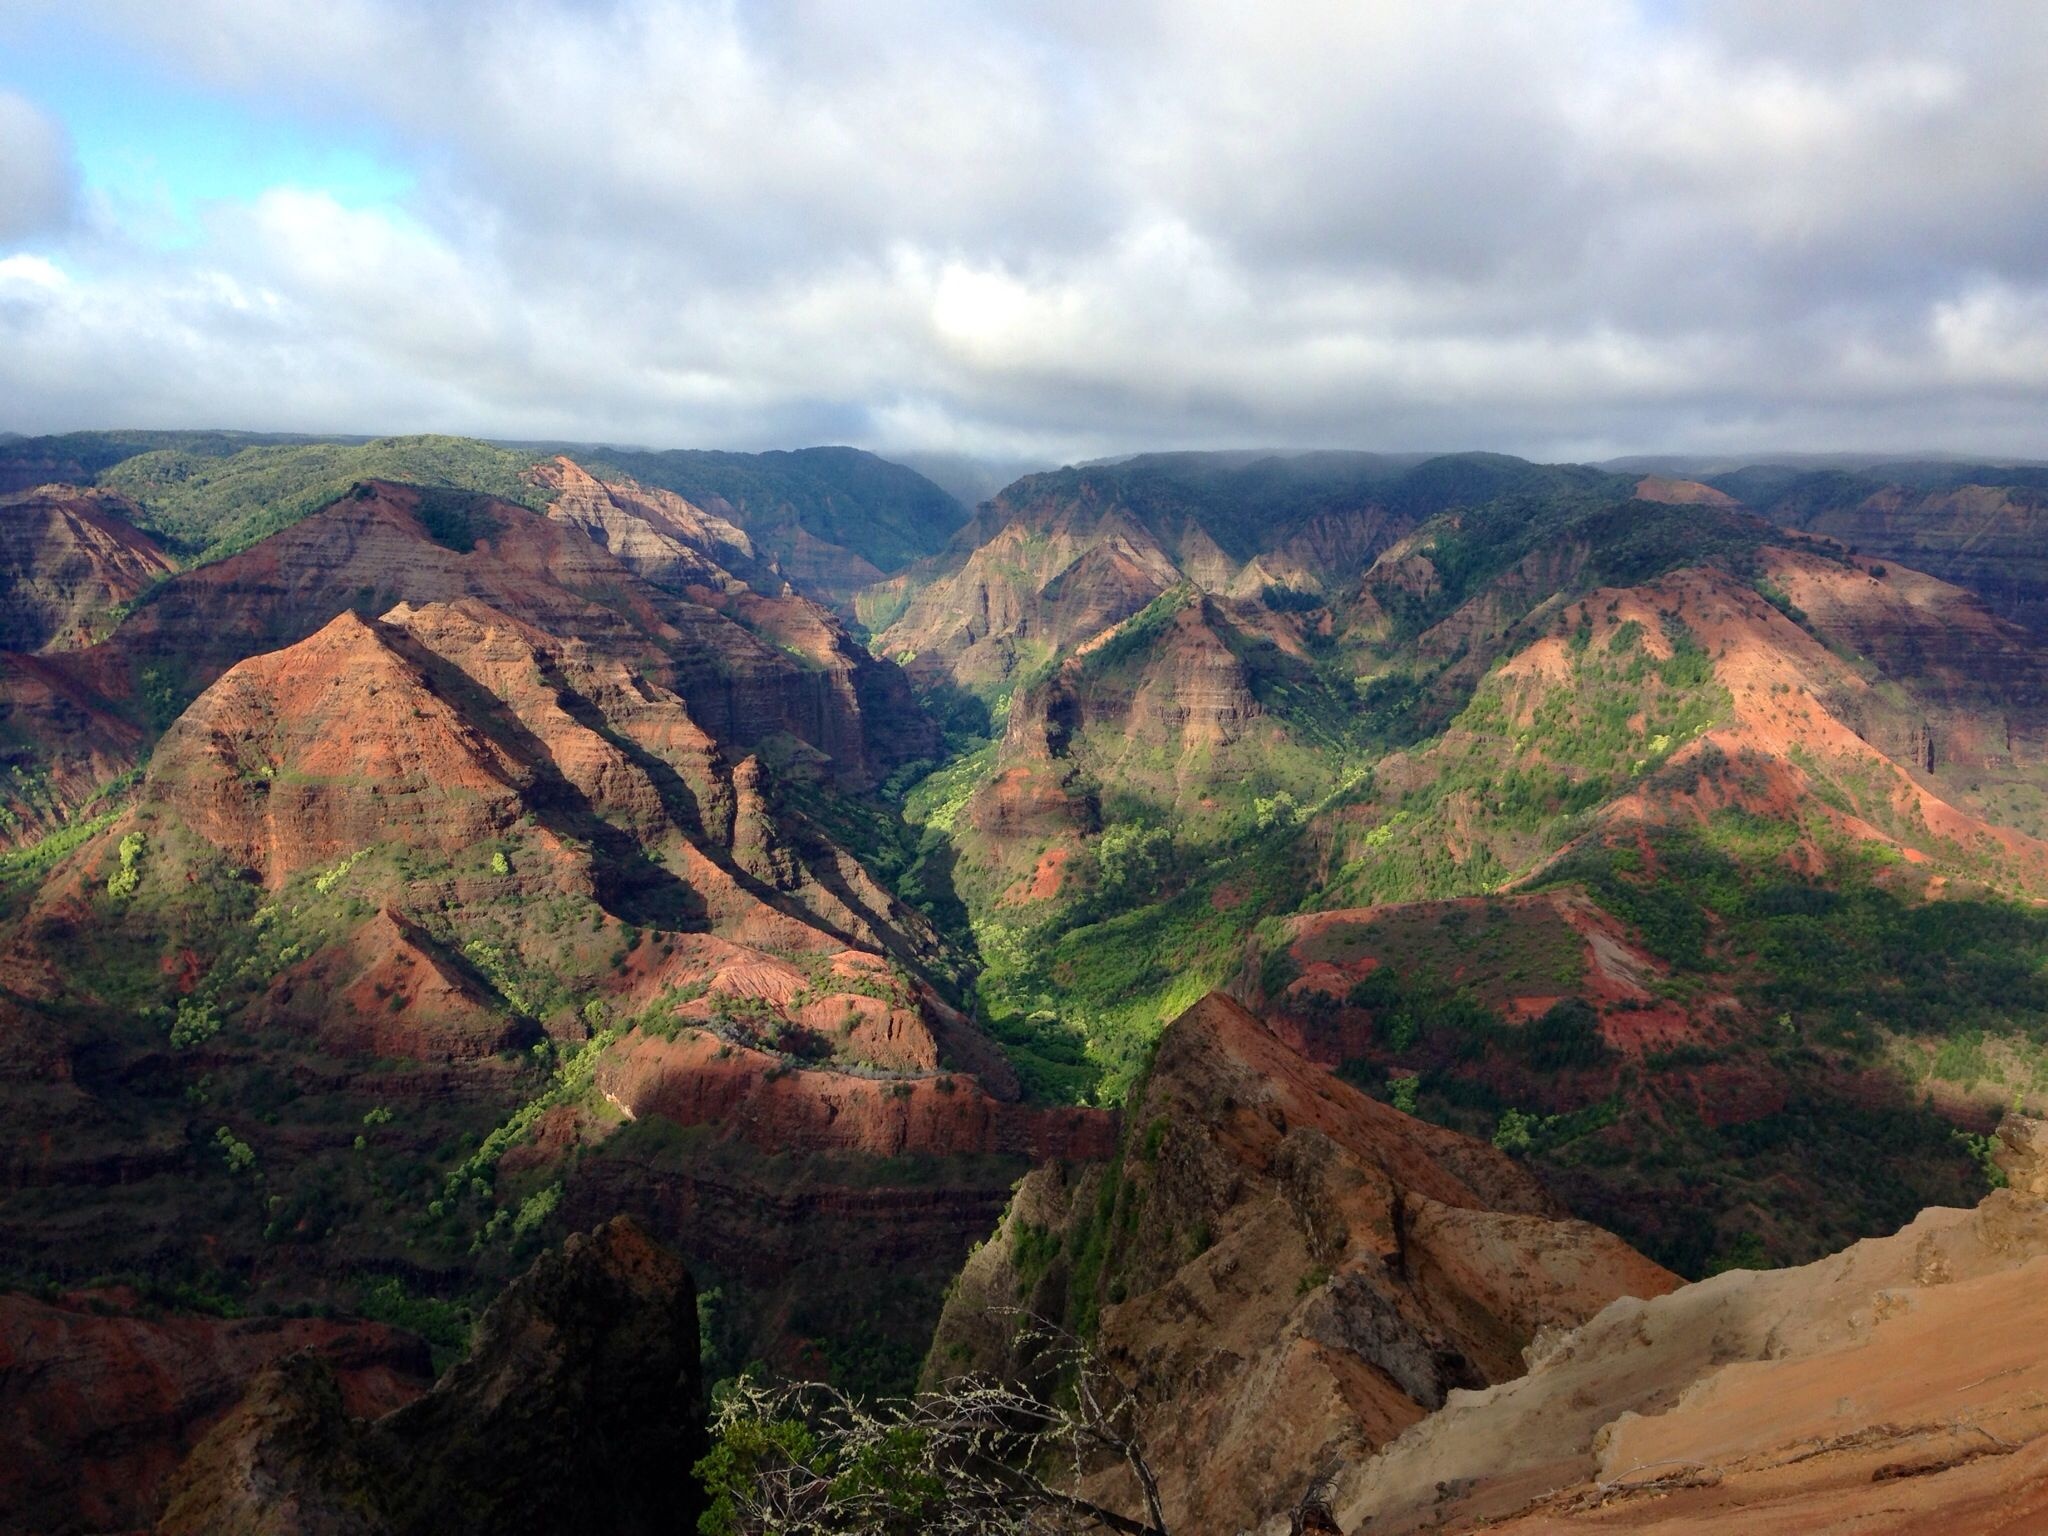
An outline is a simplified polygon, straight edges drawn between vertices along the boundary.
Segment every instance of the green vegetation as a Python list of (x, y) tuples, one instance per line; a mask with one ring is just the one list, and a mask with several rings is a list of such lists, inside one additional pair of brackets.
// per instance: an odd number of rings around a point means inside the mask
[(125, 459), (102, 472), (99, 482), (128, 495), (144, 506), (143, 526), (192, 563), (203, 563), (230, 555), (298, 521), (347, 493), (359, 480), (378, 479), (480, 492), (538, 508), (545, 506), (544, 496), (520, 477), (537, 455), (458, 438), (429, 436), (378, 439), (370, 442), (259, 444), (226, 454), (185, 447), (163, 447)]
[(1491, 1139), (1496, 1148), (1511, 1153), (1526, 1153), (1534, 1147), (1534, 1133), (1539, 1121), (1534, 1117), (1512, 1107), (1503, 1112)]
[(2014, 1031), (2038, 1042), (2048, 1041), (2048, 916), (2032, 906), (1991, 896), (1917, 900), (1883, 877), (1895, 866), (1883, 850), (1842, 840), (1817, 826), (1804, 833), (1827, 850), (1828, 872), (1820, 878), (1797, 875), (1778, 858), (1802, 833), (1797, 825), (1724, 809), (1698, 828), (1673, 828), (1656, 838), (1654, 867), (1646, 868), (1629, 848), (1590, 847), (1553, 871), (1552, 881), (1583, 883), (1605, 907), (1630, 921), (1654, 954), (1692, 971), (1733, 971), (1765, 1016), (1789, 1016), (1800, 1035), (1873, 1061), (1881, 1048), (1881, 1031), (1962, 1042), (1985, 1031)]
[(539, 1231), (560, 1205), (563, 1186), (557, 1181), (544, 1187), (523, 1199), (511, 1223), (511, 1236), (516, 1241)]
[(220, 1032), (221, 1021), (211, 1001), (200, 997), (184, 997), (177, 1000), (174, 1018), (168, 1033), (169, 1042), (174, 1049), (184, 1050), (207, 1041)]
[(0, 889), (25, 886), (38, 879), (64, 857), (106, 830), (120, 815), (117, 807), (97, 815), (72, 821), (30, 845), (0, 853)]
[(1726, 717), (1732, 702), (1713, 677), (1711, 661), (1681, 622), (1667, 624), (1668, 657), (1660, 661), (1646, 647), (1639, 624), (1618, 625), (1605, 645), (1568, 644), (1569, 672), (1564, 680), (1492, 672), (1439, 739), (1417, 756), (1428, 771), (1413, 790), (1373, 802), (1381, 819), (1357, 841), (1330, 881), (1321, 903), (1330, 907), (1475, 894), (1499, 888), (1586, 830), (1590, 811), (1659, 770), (1672, 755)]
[(604, 449), (577, 456), (596, 475), (626, 475), (717, 511), (722, 501), (735, 521), (771, 550), (793, 547), (799, 529), (813, 538), (850, 550), (886, 574), (938, 550), (967, 517), (966, 508), (915, 471), (853, 448), (825, 447), (754, 454), (701, 450), (651, 452)]
[(426, 1339), (432, 1350), (435, 1369), (440, 1372), (467, 1353), (475, 1313), (467, 1305), (412, 1293), (397, 1276), (383, 1276), (358, 1288), (352, 1310), (367, 1318), (411, 1331)]
[[(570, 1101), (588, 1089), (604, 1050), (623, 1032), (615, 1028), (592, 1038), (562, 1060), (544, 1089), (521, 1106), (485, 1138), (476, 1152), (445, 1176), (441, 1196), (430, 1213), (437, 1217), (451, 1212), (473, 1196), (489, 1198), (499, 1156), (521, 1141), (549, 1109)], [(534, 1218), (539, 1221), (553, 1208), (551, 1203)]]
[(118, 868), (108, 879), (107, 888), (109, 896), (116, 900), (124, 900), (133, 895), (141, 880), (140, 860), (147, 846), (147, 839), (141, 832), (131, 832), (123, 836), (118, 846)]
[(1276, 901), (1291, 882), (1286, 864), (1262, 867), (1248, 860), (1218, 868), (1170, 897), (1064, 931), (1016, 928), (989, 920), (976, 925), (975, 932), (986, 968), (979, 991), (985, 1026), (1010, 1054), (1026, 1087), (1037, 1096), (1066, 1101), (1120, 1102), (1162, 1024), (1223, 982), (1242, 954), (1245, 911), (1216, 897), (1241, 881), (1241, 907), (1256, 911), (1263, 901)]
[(230, 1173), (241, 1174), (254, 1172), (257, 1155), (248, 1143), (238, 1138), (228, 1126), (222, 1125), (216, 1130), (215, 1141)]

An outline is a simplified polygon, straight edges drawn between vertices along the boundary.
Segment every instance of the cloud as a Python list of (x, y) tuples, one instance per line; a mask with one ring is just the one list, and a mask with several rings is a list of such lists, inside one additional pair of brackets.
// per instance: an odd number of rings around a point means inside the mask
[(72, 215), (75, 193), (75, 173), (67, 140), (59, 126), (22, 96), (0, 88), (0, 247), (63, 228)]
[[(1538, 8), (1443, 0), (1332, 6), (1316, 0), (834, 4), (834, 0), (519, 0), (509, 5), (343, 0), (311, 10), (286, 0), (74, 0), (65, 13), (206, 89), (309, 131), (368, 123), (414, 178), (403, 204), (349, 208), (318, 187), (282, 187), (209, 211), (197, 242), (165, 250), (104, 215), (82, 234), (63, 197), (16, 233), (63, 281), (0, 283), (0, 386), (23, 428), (115, 420), (374, 430), (434, 429), (750, 446), (837, 438), (889, 448), (1061, 457), (1171, 444), (1485, 445), (1548, 455), (1673, 447), (1918, 446), (2042, 454), (2048, 285), (2048, 119), (2031, 106), (2048, 53), (2048, 10), (2023, 0), (1959, 9), (1904, 0), (1854, 7), (1562, 0)], [(0, 95), (0, 187), (64, 156), (44, 117)]]

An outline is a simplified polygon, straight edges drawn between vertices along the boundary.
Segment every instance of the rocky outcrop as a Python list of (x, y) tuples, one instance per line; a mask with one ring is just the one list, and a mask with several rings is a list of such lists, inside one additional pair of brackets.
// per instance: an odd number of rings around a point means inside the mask
[(884, 570), (853, 549), (820, 537), (795, 523), (768, 532), (774, 555), (774, 569), (803, 591), (843, 607), (850, 607), (856, 594), (885, 578)]
[(957, 534), (948, 550), (863, 594), (861, 610), (871, 623), (884, 623), (876, 648), (920, 674), (974, 689), (996, 689), (1062, 653), (1085, 646), (1176, 586), (1257, 601), (1270, 586), (1313, 595), (1342, 588), (1385, 547), (1413, 527), (1413, 518), (1378, 504), (1376, 466), (1334, 455), (1240, 461), (1226, 455), (1169, 455), (1025, 478), (1008, 488)]
[(665, 451), (599, 450), (583, 456), (601, 475), (669, 488), (694, 505), (743, 528), (776, 573), (789, 579), (801, 592), (837, 607), (846, 606), (856, 591), (941, 548), (965, 517), (965, 509), (945, 491), (912, 469), (845, 446), (749, 454), (702, 450)]
[(1766, 558), (1768, 578), (1815, 631), (1832, 644), (1869, 660), (1906, 695), (1904, 701), (1858, 699), (1851, 718), (1864, 736), (1896, 761), (1925, 775), (1965, 771), (1972, 781), (2015, 781), (2048, 762), (2048, 653), (2028, 631), (1994, 616), (1975, 595), (1915, 570), (1864, 559), (1844, 562), (1792, 551), (1771, 551)]
[(172, 560), (133, 524), (141, 509), (116, 494), (47, 485), (27, 494), (0, 497), (0, 651), (21, 652), (75, 649), (99, 637), (111, 625), (120, 608), (174, 568)]
[(492, 1305), (478, 1324), (469, 1354), (419, 1400), (369, 1423), (351, 1418), (326, 1372), (302, 1356), (271, 1371), (196, 1448), (170, 1484), (158, 1536), (301, 1531), (387, 1536), (486, 1530), (514, 1533), (653, 1533), (689, 1529), (700, 1500), (689, 1471), (704, 1445), (695, 1286), (681, 1262), (627, 1218), (617, 1218), (545, 1255)]
[(1248, 671), (1229, 641), (1231, 626), (1217, 600), (1205, 597), (1181, 609), (1164, 632), (1130, 696), (1128, 712), (1109, 701), (1109, 709), (1084, 704), (1080, 718), (1089, 724), (1106, 714), (1136, 742), (1186, 754), (1227, 746), (1242, 737), (1264, 711), (1253, 694)]
[(1657, 1298), (1618, 1300), (1580, 1327), (1538, 1340), (1525, 1375), (1487, 1389), (1454, 1394), (1445, 1407), (1339, 1477), (1332, 1502), (1345, 1531), (1634, 1529), (1725, 1535), (1762, 1530), (1903, 1533), (1939, 1529), (2021, 1532), (2048, 1520), (2048, 1371), (2037, 1342), (2048, 1315), (2048, 1208), (2033, 1191), (2038, 1125), (2024, 1125), (2003, 1138), (2016, 1150), (2014, 1186), (1971, 1210), (1932, 1208), (1902, 1230), (1794, 1270), (1728, 1272)]
[(145, 731), (116, 708), (71, 665), (74, 656), (0, 653), (0, 780), (0, 845), (30, 844), (63, 824), (73, 813), (91, 807), (109, 783), (133, 767), (147, 738)]
[(604, 483), (563, 454), (532, 468), (524, 478), (552, 494), (547, 511), (550, 518), (579, 528), (647, 582), (680, 593), (697, 586), (717, 591), (760, 575), (755, 547), (742, 529), (669, 491), (641, 486), (629, 480)]
[(2007, 1115), (1998, 1127), (1995, 1158), (2015, 1198), (2030, 1201), (2048, 1201), (2048, 1121), (2020, 1115)]
[(383, 619), (441, 661), (509, 715), (528, 754), (579, 794), (605, 819), (646, 833), (674, 816), (705, 835), (718, 836), (730, 825), (732, 792), (722, 783), (719, 745), (696, 723), (681, 697), (651, 682), (627, 662), (585, 642), (555, 637), (536, 625), (470, 598), (450, 603), (396, 606)]
[[(920, 919), (899, 906), (851, 856), (767, 804), (767, 775), (753, 757), (732, 766), (677, 695), (580, 639), (560, 639), (471, 598), (453, 603), (397, 606), (381, 620), (345, 613), (298, 645), (240, 663), (207, 690), (163, 736), (145, 778), (144, 812), (171, 817), (272, 885), (386, 844), (453, 859), (522, 825), (535, 853), (524, 875), (529, 889), (591, 890), (634, 916), (652, 915), (673, 927), (707, 926), (754, 943), (799, 948), (846, 941), (916, 953), (934, 943)], [(663, 870), (632, 869), (642, 854), (666, 861)]]
[(411, 1336), (377, 1324), (282, 1317), (222, 1318), (145, 1310), (131, 1292), (101, 1289), (44, 1300), (20, 1293), (0, 1295), (0, 1466), (0, 1532), (128, 1531), (149, 1523), (166, 1480), (210, 1424), (232, 1407), (257, 1372), (288, 1355), (316, 1360), (336, 1404), (357, 1415), (384, 1414), (425, 1390), (429, 1376), (426, 1345)]
[(808, 744), (826, 754), (837, 773), (864, 771), (877, 778), (906, 763), (934, 760), (942, 750), (937, 728), (916, 701), (904, 670), (854, 640), (836, 615), (810, 599), (793, 593), (766, 595), (751, 590), (731, 593), (718, 603), (718, 611), (805, 667), (827, 705), (814, 728), (802, 734)]
[[(1095, 1327), (1095, 1351), (1130, 1388), (1173, 1529), (1233, 1531), (1289, 1506), (1321, 1469), (1381, 1446), (1460, 1390), (1510, 1378), (1522, 1370), (1521, 1351), (1547, 1330), (1584, 1321), (1619, 1295), (1658, 1296), (1679, 1282), (1605, 1231), (1564, 1219), (1530, 1175), (1499, 1151), (1381, 1105), (1302, 1059), (1235, 1002), (1212, 994), (1167, 1026), (1148, 1076), (1129, 1107), (1120, 1162), (1103, 1171), (1038, 1170), (1023, 1184), (999, 1233), (968, 1264), (939, 1329), (926, 1372), (935, 1378), (975, 1367), (1029, 1374), (1005, 1307)], [(1119, 1470), (1091, 1479), (1097, 1497), (1128, 1501)]]

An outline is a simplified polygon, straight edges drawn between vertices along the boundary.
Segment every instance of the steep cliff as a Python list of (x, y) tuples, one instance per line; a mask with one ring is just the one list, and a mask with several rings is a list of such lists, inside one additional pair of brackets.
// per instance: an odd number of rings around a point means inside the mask
[(1736, 1270), (1651, 1300), (1620, 1299), (1574, 1331), (1546, 1335), (1532, 1350), (1525, 1376), (1461, 1394), (1373, 1457), (1341, 1471), (1331, 1500), (1343, 1530), (1434, 1531), (1668, 1530), (1676, 1533), (2026, 1531), (2048, 1519), (2048, 1368), (2037, 1346), (2048, 1271), (2048, 1206), (2041, 1201), (2039, 1125), (2010, 1121), (2004, 1156), (2014, 1180), (1975, 1209), (1931, 1209), (1901, 1230), (1796, 1270)]
[[(1169, 1024), (1128, 1114), (1120, 1159), (1103, 1169), (1042, 1168), (1023, 1183), (999, 1231), (968, 1265), (942, 1319), (926, 1369), (930, 1380), (977, 1368), (1030, 1375), (1016, 1310), (1092, 1334), (1096, 1353), (1129, 1388), (1173, 1529), (1235, 1531), (1290, 1503), (1329, 1463), (1363, 1456), (1443, 1404), (1449, 1392), (1519, 1375), (1521, 1350), (1546, 1329), (1583, 1322), (1618, 1295), (1659, 1296), (1678, 1281), (1607, 1233), (1564, 1218), (1527, 1172), (1492, 1148), (1400, 1114), (1308, 1064), (1236, 1003), (1212, 995)], [(1119, 1472), (1102, 1472), (1092, 1493), (1129, 1500)]]
[[(237, 1294), (354, 1299), (369, 1280), (331, 1273), (324, 1256), (343, 1251), (440, 1299), (475, 1295), (560, 1223), (637, 1209), (698, 1252), (714, 1278), (752, 1272), (763, 1253), (805, 1263), (812, 1227), (836, 1221), (894, 1267), (822, 1265), (793, 1313), (776, 1300), (734, 1299), (727, 1323), (740, 1360), (788, 1346), (793, 1358), (876, 1315), (892, 1361), (926, 1336), (941, 1286), (1030, 1158), (1105, 1145), (1103, 1113), (1022, 1108), (1003, 1057), (933, 987), (952, 959), (936, 932), (824, 828), (837, 792), (801, 753), (777, 767), (730, 751), (665, 683), (663, 636), (543, 583), (525, 595), (487, 568), (498, 594), (535, 615), (519, 618), (474, 596), (339, 614), (301, 641), (230, 665), (162, 735), (131, 806), (13, 894), (0, 972), (22, 995), (0, 1034), (9, 1125), (0, 1228), (58, 1276), (110, 1267), (203, 1274)], [(835, 655), (844, 632), (805, 599), (764, 599), (791, 644)], [(619, 570), (635, 602), (662, 596)], [(889, 1273), (899, 1299), (868, 1308)], [(752, 629), (709, 616), (758, 649)]]
[(302, 1355), (260, 1376), (241, 1405), (210, 1431), (171, 1480), (158, 1532), (165, 1536), (215, 1536), (224, 1532), (434, 1533), (456, 1531), (651, 1533), (688, 1529), (700, 1501), (688, 1471), (704, 1445), (695, 1286), (679, 1260), (622, 1217), (545, 1254), (479, 1320), (469, 1353), (421, 1398), (369, 1422), (353, 1416), (319, 1361)]
[(1796, 472), (1762, 465), (1709, 477), (1714, 484), (1783, 526), (1824, 535), (1878, 560), (1907, 565), (1975, 593), (1999, 616), (2038, 631), (2048, 622), (2048, 564), (2043, 557), (2043, 533), (2048, 530), (2048, 487), (2040, 470), (1974, 466), (1901, 464), (1867, 471)]
[(425, 1390), (430, 1378), (425, 1344), (397, 1330), (371, 1323), (288, 1317), (227, 1318), (162, 1311), (128, 1290), (103, 1288), (42, 1299), (19, 1293), (0, 1294), (0, 1436), (9, 1450), (0, 1460), (0, 1532), (131, 1530), (148, 1524), (161, 1504), (164, 1484), (207, 1427), (233, 1407), (254, 1375), (290, 1355), (318, 1361), (338, 1405), (359, 1416), (384, 1414)]
[(578, 453), (578, 458), (603, 478), (626, 478), (665, 489), (741, 527), (774, 570), (805, 593), (843, 609), (862, 588), (939, 549), (967, 515), (965, 507), (915, 471), (850, 447), (819, 447), (793, 451), (744, 454), (705, 450), (649, 451), (598, 449)]
[[(836, 783), (858, 790), (900, 766), (930, 756), (937, 736), (891, 664), (853, 646), (834, 618), (790, 595), (747, 594), (739, 578), (706, 570), (709, 587), (684, 586), (681, 595), (647, 581), (572, 515), (558, 520), (510, 502), (464, 492), (371, 482), (237, 554), (169, 577), (101, 643), (46, 660), (37, 670), (16, 663), (0, 675), (0, 728), (22, 773), (8, 787), (5, 803), (14, 815), (45, 829), (131, 762), (150, 731), (162, 729), (217, 677), (241, 660), (297, 643), (346, 612), (366, 620), (401, 605), (480, 602), (562, 642), (579, 645), (688, 699), (693, 718), (712, 738), (733, 751), (770, 750)], [(126, 730), (128, 764), (110, 762), (119, 735), (100, 722), (119, 719)], [(701, 523), (707, 549), (732, 553), (719, 541), (745, 536)], [(680, 528), (681, 513), (646, 504), (642, 510)]]
[(1270, 589), (1313, 594), (1340, 589), (1414, 522), (1412, 513), (1392, 509), (1389, 466), (1371, 455), (1275, 456), (1240, 462), (1231, 455), (1154, 455), (1115, 465), (1027, 477), (1008, 488), (955, 535), (948, 550), (861, 594), (863, 620), (881, 629), (876, 649), (904, 660), (914, 674), (992, 693), (1004, 693), (1019, 677), (1107, 632), (1176, 585), (1254, 600)]
[(648, 582), (680, 593), (692, 585), (722, 590), (731, 580), (760, 579), (756, 551), (744, 530), (670, 492), (642, 487), (631, 481), (603, 483), (564, 454), (528, 470), (526, 479), (549, 494), (548, 516), (579, 528)]

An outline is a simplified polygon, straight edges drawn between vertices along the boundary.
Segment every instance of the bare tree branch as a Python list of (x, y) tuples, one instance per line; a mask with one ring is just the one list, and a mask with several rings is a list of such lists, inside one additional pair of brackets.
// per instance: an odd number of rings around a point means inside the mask
[[(1123, 1536), (1169, 1536), (1159, 1489), (1135, 1428), (1132, 1395), (1080, 1339), (1028, 1316), (1019, 1340), (1041, 1343), (1059, 1389), (1042, 1394), (982, 1376), (963, 1377), (932, 1393), (867, 1403), (820, 1383), (770, 1385), (744, 1379), (723, 1393), (714, 1420), (714, 1488), (735, 1536), (970, 1536), (1048, 1536), (1096, 1530)], [(1078, 1493), (1087, 1474), (1114, 1465), (1129, 1469), (1144, 1502), (1145, 1516), (1137, 1519)], [(1042, 1469), (1063, 1468), (1057, 1480)]]

